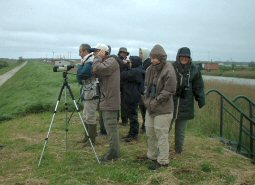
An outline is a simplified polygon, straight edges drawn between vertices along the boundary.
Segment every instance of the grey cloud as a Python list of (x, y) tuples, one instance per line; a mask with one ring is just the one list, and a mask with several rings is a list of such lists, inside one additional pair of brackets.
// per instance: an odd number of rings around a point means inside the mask
[(255, 60), (255, 53), (252, 51), (254, 40), (255, 25), (253, 24), (255, 4), (251, 1), (245, 1), (237, 0), (233, 1), (227, 0), (218, 1), (204, 0), (205, 1), (196, 0), (188, 1), (168, 0), (150, 1), (141, 0), (121, 1), (113, 0), (99, 1), (77, 0), (72, 1), (64, 0), (47, 0), (41, 1), (25, 0), (21, 1), (11, 0), (0, 2), (2, 15), (0, 18), (2, 25), (0, 31), (0, 57), (16, 57), (20, 56), (31, 57), (41, 57), (50, 56), (53, 51), (57, 53), (63, 53), (71, 52), (73, 57), (79, 57), (77, 51), (80, 44), (86, 42), (94, 45), (98, 42), (103, 42), (113, 47), (113, 53), (116, 53), (119, 47), (125, 46), (130, 50), (131, 54), (138, 54), (138, 48), (143, 47), (152, 48), (154, 44), (159, 43), (163, 45), (167, 52), (171, 60), (175, 60), (175, 54), (179, 47), (186, 46), (190, 47), (193, 52), (193, 58), (199, 60), (217, 59), (226, 60), (230, 58), (234, 60), (245, 61)]

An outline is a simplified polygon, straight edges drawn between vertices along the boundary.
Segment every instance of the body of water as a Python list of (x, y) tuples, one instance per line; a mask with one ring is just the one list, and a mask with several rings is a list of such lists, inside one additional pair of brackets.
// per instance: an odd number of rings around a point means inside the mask
[(240, 78), (230, 77), (214, 76), (203, 75), (203, 79), (206, 81), (218, 81), (224, 83), (229, 83), (242, 85), (255, 86), (255, 79), (250, 79)]

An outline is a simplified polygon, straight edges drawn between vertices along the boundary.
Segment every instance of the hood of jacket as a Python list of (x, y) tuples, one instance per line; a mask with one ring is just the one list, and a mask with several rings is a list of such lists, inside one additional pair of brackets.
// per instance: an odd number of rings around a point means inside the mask
[(129, 59), (130, 59), (132, 64), (131, 68), (135, 68), (141, 66), (142, 66), (142, 61), (140, 57), (138, 56), (130, 56)]
[(156, 44), (152, 49), (150, 53), (150, 57), (159, 59), (161, 62), (165, 62), (167, 59), (167, 55), (165, 51), (161, 45), (157, 44)]
[(142, 62), (143, 62), (147, 59), (148, 59), (150, 54), (150, 50), (146, 48), (139, 48), (141, 51), (143, 55), (143, 57)]
[[(187, 47), (183, 47), (179, 49), (176, 56), (177, 69), (178, 71), (176, 72), (179, 72), (183, 74), (184, 73), (188, 73), (190, 70), (191, 65), (192, 61), (190, 49)], [(189, 63), (184, 65), (180, 63), (180, 58), (181, 56), (185, 57), (189, 57), (190, 58), (190, 62)]]

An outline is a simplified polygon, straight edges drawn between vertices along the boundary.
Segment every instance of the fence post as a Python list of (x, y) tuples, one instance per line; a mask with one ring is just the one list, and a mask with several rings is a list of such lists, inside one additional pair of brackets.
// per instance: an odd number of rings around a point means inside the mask
[(223, 137), (224, 122), (223, 121), (224, 117), (223, 112), (224, 114), (224, 101), (223, 96), (221, 96), (220, 103), (220, 137), (223, 138)]
[(242, 143), (242, 139), (243, 125), (243, 114), (240, 114), (240, 121), (239, 136), (239, 140), (237, 148), (237, 152), (240, 153), (241, 151)]
[[(254, 122), (250, 121), (250, 156), (252, 160), (254, 156), (253, 154), (254, 150), (254, 141), (252, 137), (253, 137), (253, 123)], [(249, 113), (250, 119), (254, 121), (253, 116), (253, 109), (251, 101), (249, 104)]]

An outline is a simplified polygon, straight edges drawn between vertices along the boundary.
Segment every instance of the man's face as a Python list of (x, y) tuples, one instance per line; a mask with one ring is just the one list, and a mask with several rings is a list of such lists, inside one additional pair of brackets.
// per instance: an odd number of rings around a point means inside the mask
[(94, 51), (94, 56), (98, 56), (104, 59), (106, 56), (106, 52), (102, 50), (98, 50)]
[(127, 58), (128, 54), (125, 52), (120, 52), (120, 54), (119, 55), (123, 57), (125, 60)]
[(178, 59), (180, 59), (180, 63), (184, 65), (189, 63), (190, 59), (189, 57), (184, 57), (182, 56)]
[(156, 58), (151, 57), (151, 61), (153, 65), (155, 65), (160, 64), (160, 60)]
[(82, 58), (88, 54), (87, 50), (84, 50), (84, 49), (80, 47), (79, 50), (79, 56)]

